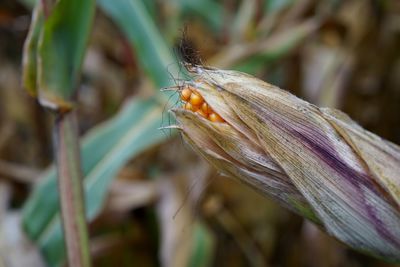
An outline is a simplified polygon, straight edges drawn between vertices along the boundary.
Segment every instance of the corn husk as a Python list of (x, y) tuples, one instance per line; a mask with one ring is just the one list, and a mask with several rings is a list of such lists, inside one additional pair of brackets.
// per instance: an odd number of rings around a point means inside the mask
[(206, 101), (226, 122), (222, 123), (212, 122), (188, 110), (180, 109), (173, 110), (184, 138), (193, 148), (224, 174), (238, 179), (264, 194), (272, 197), (285, 206), (319, 225), (331, 235), (355, 249), (389, 261), (400, 261), (400, 147), (365, 130), (343, 113), (337, 110), (317, 107), (296, 97), (285, 91), (249, 75), (240, 72), (206, 68), (197, 66), (192, 68), (194, 80), (187, 83), (198, 91)]

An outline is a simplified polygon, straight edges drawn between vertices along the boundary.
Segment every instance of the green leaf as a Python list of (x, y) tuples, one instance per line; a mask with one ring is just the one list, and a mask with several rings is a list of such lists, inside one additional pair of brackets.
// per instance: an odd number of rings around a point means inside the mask
[[(82, 167), (85, 178), (86, 204), (86, 211), (89, 219), (94, 218), (101, 208), (104, 201), (109, 184), (117, 172), (127, 160), (153, 145), (157, 144), (167, 137), (163, 132), (157, 129), (161, 124), (164, 103), (165, 99), (158, 100), (154, 98), (147, 100), (133, 100), (113, 119), (95, 128), (84, 138), (82, 148)], [(60, 266), (65, 258), (63, 236), (59, 214), (59, 203), (55, 169), (51, 168), (47, 173), (42, 181), (35, 189), (23, 211), (23, 224), (28, 234), (40, 247), (47, 262), (51, 266)], [(138, 12), (133, 6), (126, 6), (127, 1), (116, 1), (111, 6), (117, 8), (117, 19), (121, 20), (120, 14), (122, 10), (122, 18), (131, 18), (135, 16), (135, 20), (122, 21), (130, 24), (123, 24), (124, 28), (138, 55), (139, 60), (158, 86), (171, 84), (170, 78), (166, 66), (174, 61), (157, 30), (143, 8), (137, 15), (133, 11)], [(70, 65), (76, 69), (79, 65)], [(150, 57), (151, 64), (146, 60)], [(52, 25), (58, 25), (56, 20)], [(57, 48), (57, 44), (50, 48)], [(158, 93), (157, 97), (164, 96)]]
[[(88, 219), (93, 219), (102, 208), (108, 187), (119, 169), (131, 158), (153, 145), (157, 144), (165, 139), (168, 135), (157, 129), (161, 123), (162, 108), (153, 98), (146, 100), (133, 99), (112, 119), (94, 128), (83, 139), (81, 152), (86, 198), (86, 210)], [(23, 211), (23, 225), (28, 234), (41, 248), (48, 263), (52, 266), (59, 266), (64, 259), (62, 230), (58, 211), (59, 203), (55, 169), (51, 168), (47, 173), (43, 181), (38, 184)]]
[[(158, 129), (162, 122), (162, 113), (165, 113), (166, 94), (157, 92), (154, 97), (146, 100), (140, 99), (133, 99), (112, 119), (94, 128), (83, 138), (81, 155), (86, 197), (86, 211), (89, 220), (93, 219), (101, 210), (109, 186), (119, 169), (131, 158), (150, 147), (164, 141), (168, 136)], [(116, 0), (112, 1), (99, 0), (98, 4), (116, 23), (127, 37), (131, 44), (138, 60), (142, 67), (157, 87), (170, 85), (173, 81), (171, 76), (177, 76), (177, 64), (174, 58), (147, 12), (141, 1)], [(60, 266), (65, 260), (63, 236), (58, 210), (59, 204), (55, 168), (50, 168), (41, 181), (35, 188), (23, 211), (23, 225), (27, 233), (40, 247), (47, 262), (50, 266)], [(196, 231), (196, 238), (193, 255), (204, 252), (208, 253), (212, 246), (208, 245), (210, 241), (209, 233), (202, 231)]]
[(211, 266), (212, 261), (214, 254), (214, 250), (215, 242), (214, 237), (208, 228), (204, 224), (200, 223), (196, 223), (194, 227), (194, 238), (192, 254), (189, 261), (188, 266), (191, 267), (204, 267)]
[(221, 30), (223, 23), (223, 14), (224, 10), (220, 3), (216, 1), (210, 0), (195, 1), (191, 0), (180, 0), (179, 3), (180, 3), (184, 13), (193, 13), (203, 18), (211, 28), (215, 31)]
[(41, 104), (52, 109), (56, 109), (67, 110), (71, 108), (71, 99), (76, 90), (78, 80), (81, 66), (89, 37), (95, 10), (95, 0), (89, 0), (83, 1), (77, 0), (59, 0), (51, 11), (49, 15), (45, 20), (40, 36), (38, 46), (38, 86), (39, 100)]
[(158, 87), (167, 86), (171, 84), (172, 80), (171, 76), (175, 76), (178, 72), (177, 69), (178, 65), (172, 56), (171, 51), (168, 47), (148, 13), (142, 1), (122, 0), (108, 1), (110, 0), (98, 0), (97, 2), (101, 9), (113, 19), (123, 32), (133, 46), (136, 55), (142, 67)]
[(293, 4), (294, 1), (292, 0), (266, 0), (265, 3), (265, 8), (268, 13), (275, 13), (280, 11), (292, 4)]
[[(137, 1), (118, 0), (111, 3), (108, 1), (98, 1), (102, 8), (115, 19), (129, 39), (136, 50), (140, 63), (147, 64), (146, 59), (150, 57), (155, 67), (147, 66), (150, 75), (158, 86), (164, 86), (171, 83), (169, 74), (166, 67), (174, 61), (168, 48), (163, 41), (154, 24), (149, 17), (141, 3)], [(58, 209), (58, 195), (56, 181), (53, 177), (55, 176), (55, 171), (51, 170), (45, 177), (43, 182), (35, 191), (31, 200), (27, 204), (25, 208), (26, 228), (31, 236), (36, 240), (41, 235), (45, 227), (50, 221), (53, 215)], [(125, 113), (120, 114), (108, 124), (112, 125), (110, 129), (104, 129), (100, 128), (98, 135), (93, 135), (92, 139), (86, 138), (83, 144), (82, 161), (83, 159), (83, 171), (86, 175), (107, 153), (115, 144), (116, 142), (129, 127), (132, 127), (124, 117), (129, 116), (132, 123), (144, 114), (140, 109), (131, 114)], [(161, 118), (160, 104), (156, 105), (154, 99), (151, 105), (158, 110)], [(154, 129), (149, 129), (148, 135), (152, 134), (160, 125), (159, 122)], [(140, 101), (136, 101), (131, 105), (139, 107), (143, 105)], [(35, 213), (35, 220), (30, 220), (29, 216)], [(124, 123), (117, 123), (121, 120)], [(99, 147), (97, 143), (102, 143)], [(134, 31), (138, 32), (137, 36)]]
[(41, 30), (43, 26), (44, 21), (42, 9), (38, 4), (34, 9), (32, 15), (32, 20), (29, 31), (28, 35), (24, 44), (23, 59), (23, 85), (28, 92), (33, 96), (36, 96), (37, 92), (37, 54), (39, 38)]

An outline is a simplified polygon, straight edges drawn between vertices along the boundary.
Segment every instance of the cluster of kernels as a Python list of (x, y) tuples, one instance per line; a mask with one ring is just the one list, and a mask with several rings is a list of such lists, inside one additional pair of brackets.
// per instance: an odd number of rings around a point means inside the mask
[(212, 109), (207, 103), (204, 99), (194, 88), (190, 87), (185, 87), (180, 93), (181, 99), (186, 103), (182, 104), (184, 109), (192, 111), (209, 120), (213, 122), (224, 122), (224, 119), (214, 111)]

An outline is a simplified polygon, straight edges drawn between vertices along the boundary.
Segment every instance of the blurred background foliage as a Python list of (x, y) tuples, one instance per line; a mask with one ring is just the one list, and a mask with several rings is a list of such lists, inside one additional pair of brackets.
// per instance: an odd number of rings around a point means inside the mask
[[(350, 250), (325, 234), (313, 225), (235, 181), (219, 174), (193, 153), (173, 131), (156, 129), (173, 123), (168, 116), (168, 108), (179, 104), (177, 95), (159, 91), (160, 87), (178, 85), (187, 75), (180, 62), (180, 47), (197, 53), (206, 65), (245, 71), (287, 90), (315, 104), (340, 108), (366, 128), (400, 145), (400, 2), (379, 0), (246, 0), (169, 0), (165, 1), (115, 0), (98, 0), (95, 20), (83, 66), (77, 106), (82, 137), (82, 155), (90, 233), (90, 244), (94, 266), (389, 266), (394, 266)], [(52, 163), (51, 131), (53, 117), (21, 89), (21, 65), (23, 44), (28, 32), (34, 0), (1, 0), (0, 5), (0, 266), (63, 266), (65, 258), (58, 209), (57, 187)]]

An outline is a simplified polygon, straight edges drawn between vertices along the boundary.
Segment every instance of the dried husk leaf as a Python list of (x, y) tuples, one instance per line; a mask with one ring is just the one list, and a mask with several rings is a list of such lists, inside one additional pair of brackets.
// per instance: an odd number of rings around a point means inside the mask
[(198, 152), (225, 175), (238, 178), (242, 182), (249, 184), (263, 193), (272, 196), (288, 208), (300, 214), (307, 214), (308, 219), (318, 222), (318, 221), (309, 205), (284, 172), (269, 156), (264, 153), (263, 149), (240, 133), (235, 131), (229, 124), (216, 124), (202, 118), (199, 119), (197, 115), (191, 112), (179, 109), (174, 111), (183, 128), (183, 133), (187, 138), (188, 143), (194, 148), (200, 147), (204, 148)]
[(319, 108), (292, 95), (287, 92), (244, 73), (198, 67), (194, 67), (195, 81), (190, 84), (198, 90), (213, 109), (225, 119), (226, 123), (213, 123), (189, 111), (178, 109), (174, 111), (184, 136), (193, 147), (221, 171), (230, 176), (236, 177), (260, 191), (277, 199), (286, 206), (323, 226), (327, 232), (357, 250), (391, 261), (400, 261), (400, 207), (399, 202), (400, 178), (400, 148), (363, 129), (344, 114), (336, 110)]

